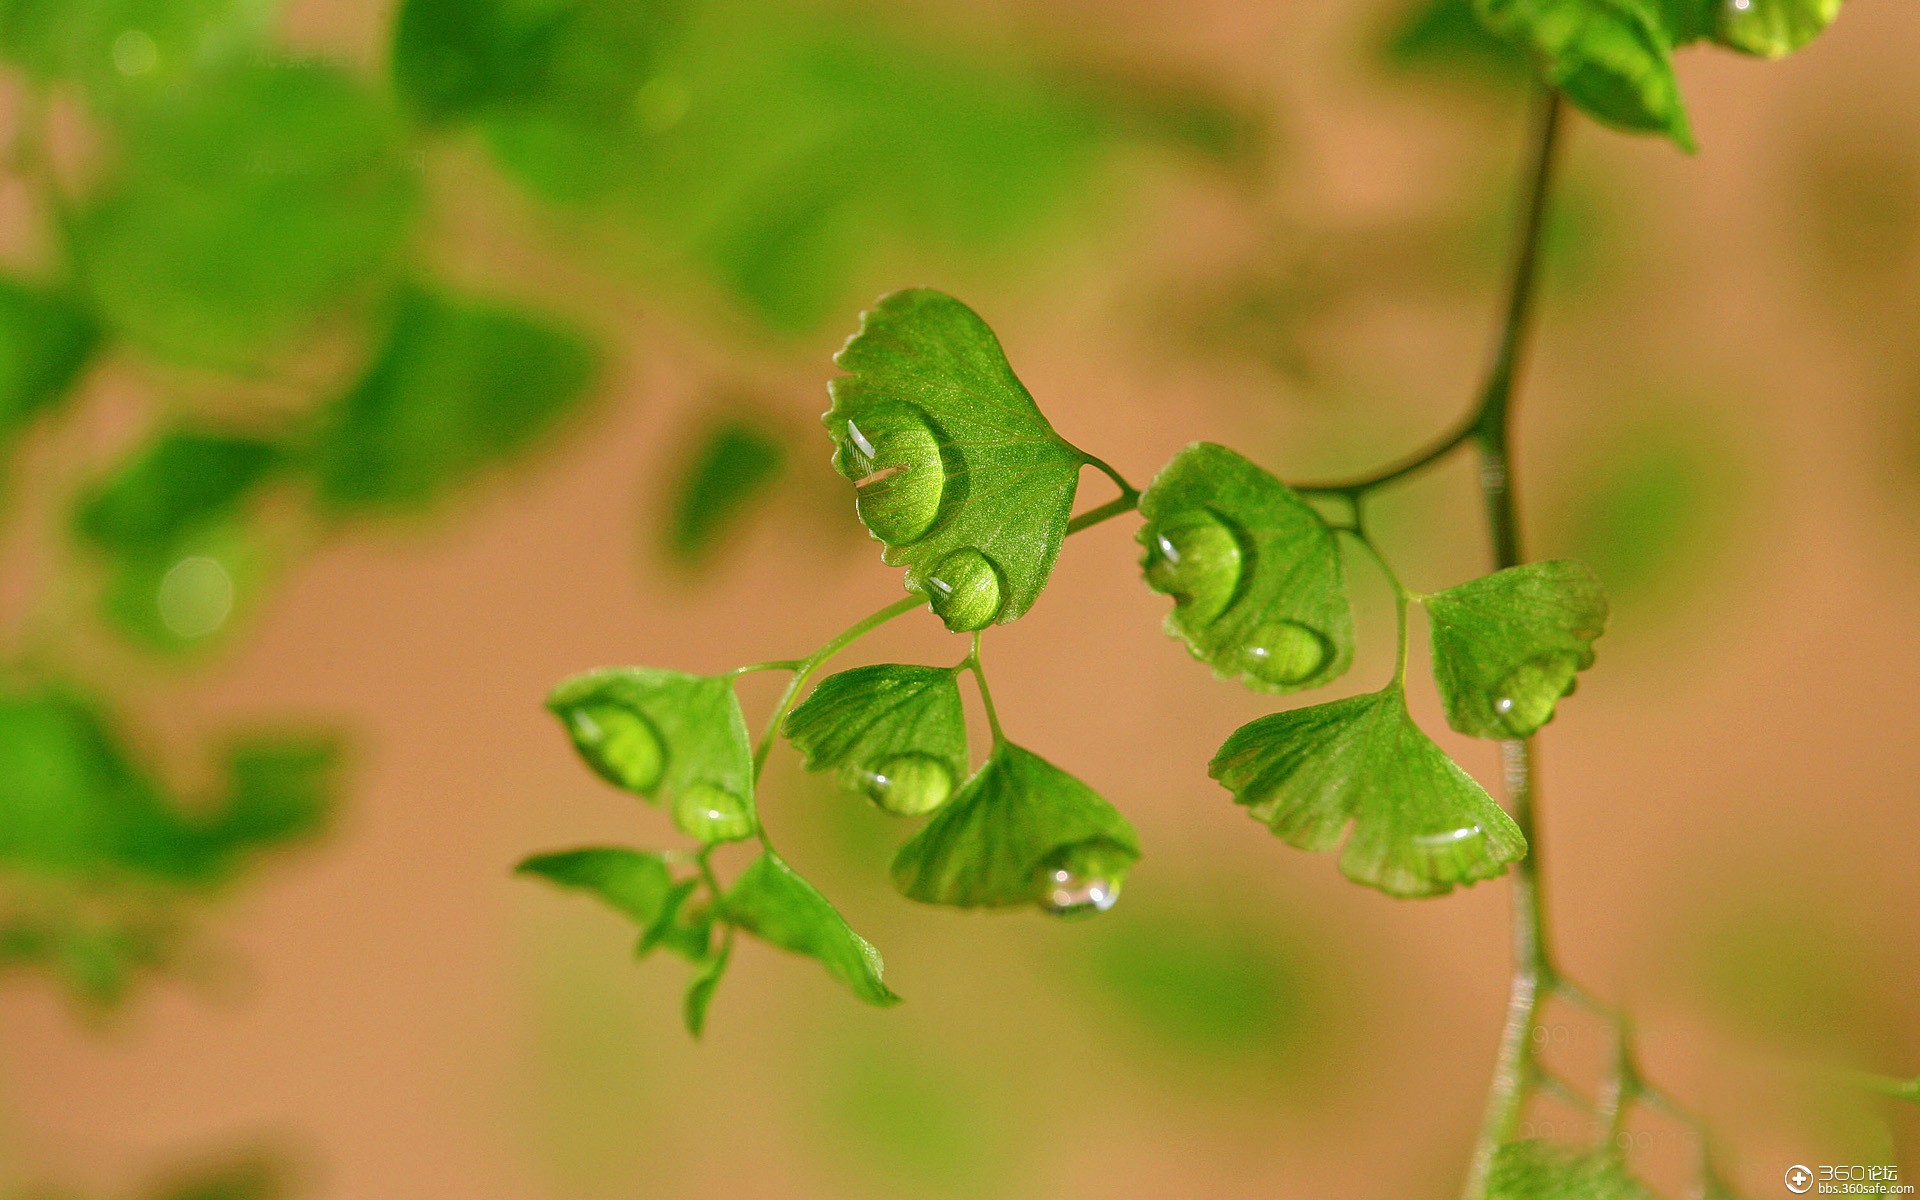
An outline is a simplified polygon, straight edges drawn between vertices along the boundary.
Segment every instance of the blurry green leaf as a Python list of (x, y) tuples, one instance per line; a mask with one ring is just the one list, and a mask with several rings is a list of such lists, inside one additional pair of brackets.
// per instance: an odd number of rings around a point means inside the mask
[(687, 988), (683, 1004), (683, 1021), (689, 1033), (697, 1039), (702, 1035), (713, 996), (730, 962), (731, 945), (723, 942), (719, 952), (702, 966)]
[(1476, 10), (1491, 30), (1538, 56), (1545, 80), (1592, 117), (1628, 131), (1663, 134), (1688, 151), (1695, 148), (1672, 62), (1674, 44), (1656, 0), (1475, 0)]
[(1488, 1183), (1488, 1200), (1654, 1200), (1654, 1196), (1631, 1177), (1617, 1155), (1607, 1151), (1577, 1151), (1538, 1139), (1506, 1143), (1496, 1152)]
[(764, 501), (786, 466), (787, 447), (784, 439), (762, 422), (729, 417), (706, 431), (695, 447), (675, 485), (672, 511), (663, 543), (669, 558), (684, 566), (697, 567), (709, 561)]
[(0, 275), (0, 454), (26, 425), (59, 402), (75, 384), (98, 344), (98, 332), (89, 313), (65, 293)]
[(713, 918), (711, 909), (703, 904), (689, 908), (687, 901), (703, 885), (699, 877), (691, 877), (672, 885), (665, 895), (657, 914), (645, 928), (636, 944), (635, 957), (644, 957), (656, 948), (665, 948), (695, 963), (703, 963), (710, 955), (710, 935)]
[(882, 1006), (898, 1003), (900, 998), (884, 984), (882, 959), (876, 949), (855, 933), (832, 905), (811, 885), (774, 854), (766, 852), (749, 865), (726, 894), (723, 911), (726, 921), (779, 947), (817, 959), (866, 1003)]
[(1486, 791), (1414, 725), (1398, 685), (1381, 691), (1261, 717), (1235, 731), (1215, 755), (1208, 770), (1253, 816), (1295, 847), (1315, 852), (1334, 850), (1351, 820), (1353, 829), (1339, 863), (1346, 877), (1398, 897), (1431, 896), (1501, 874), (1528, 849), (1519, 828)]
[(1450, 726), (1461, 732), (1484, 738), (1528, 737), (1551, 719), (1559, 699), (1573, 691), (1577, 674), (1593, 663), (1592, 643), (1604, 632), (1607, 610), (1605, 594), (1593, 572), (1583, 564), (1565, 560), (1512, 567), (1423, 598), (1431, 619), (1434, 672)]
[(1513, 44), (1491, 33), (1475, 14), (1473, 0), (1417, 0), (1398, 15), (1380, 46), (1383, 62), (1398, 70), (1443, 73), (1503, 86), (1529, 77), (1531, 64)]
[(163, 555), (177, 547), (183, 537), (232, 516), (243, 501), (285, 460), (277, 443), (253, 436), (180, 426), (161, 433), (138, 448), (130, 458), (83, 493), (75, 511), (74, 526), (80, 537), (97, 548), (131, 558)]
[(151, 96), (213, 59), (228, 56), (255, 41), (275, 6), (270, 0), (11, 0), (0, 8), (0, 53), (41, 82), (74, 82), (84, 87), (97, 106), (113, 106), (128, 96)]
[(1207, 82), (1168, 74), (1159, 69), (1132, 66), (1110, 69), (1082, 67), (1065, 75), (1091, 111), (1123, 138), (1190, 151), (1211, 162), (1230, 167), (1253, 167), (1271, 148), (1271, 133), (1263, 110), (1235, 99)]
[(1229, 1070), (1272, 1085), (1299, 1076), (1319, 1047), (1326, 1025), (1316, 968), (1300, 947), (1278, 940), (1269, 910), (1225, 905), (1217, 885), (1209, 882), (1178, 907), (1144, 902), (1124, 908), (1078, 943), (1081, 973), (1131, 1031), (1159, 1047), (1181, 1070), (1202, 1069), (1212, 1081)]
[(180, 808), (159, 782), (140, 766), (100, 705), (74, 692), (50, 688), (33, 691), (0, 691), (0, 797), (0, 862), (42, 871), (89, 877), (122, 871), (187, 886), (218, 884), (241, 866), (247, 851), (311, 833), (329, 789), (333, 750), (319, 737), (251, 739), (237, 743), (229, 758), (229, 791), (224, 804), (191, 816)]
[(66, 928), (55, 947), (54, 965), (78, 1002), (99, 1009), (112, 1009), (124, 1001), (141, 969), (157, 964), (160, 949), (138, 928), (108, 923), (93, 923)]
[(997, 340), (981, 318), (956, 300), (934, 290), (894, 292), (862, 316), (860, 329), (834, 361), (848, 373), (830, 382), (832, 406), (823, 419), (836, 445), (834, 467), (858, 486), (857, 511), (891, 565), (907, 567), (907, 586), (928, 596), (932, 609), (954, 631), (975, 630), (1024, 615), (1044, 586), (1063, 542), (1084, 455), (1056, 434), (1009, 366)]
[(164, 826), (165, 811), (155, 782), (136, 765), (95, 704), (75, 694), (49, 689), (32, 691), (0, 691), (0, 797), (0, 862), (42, 870), (82, 873), (133, 863), (160, 845), (142, 846), (132, 836), (140, 826)]
[(1734, 533), (1742, 490), (1740, 442), (1736, 431), (1708, 418), (1709, 408), (1669, 401), (1644, 418), (1628, 419), (1602, 437), (1590, 438), (1584, 456), (1563, 473), (1563, 495), (1553, 541), (1566, 553), (1591, 565), (1615, 604), (1652, 608), (1678, 601), (1712, 577), (1711, 566)]
[(592, 894), (647, 928), (661, 916), (674, 885), (663, 855), (620, 847), (598, 847), (534, 855), (516, 866), (516, 873), (542, 877), (560, 886)]
[(519, 311), (409, 289), (400, 301), (383, 349), (356, 386), (326, 409), (314, 456), (321, 501), (340, 514), (396, 510), (429, 504), (478, 475), (523, 454), (582, 402), (597, 368), (591, 345), (571, 330)]
[(592, 205), (639, 232), (654, 253), (703, 276), (770, 326), (788, 332), (810, 331), (842, 309), (866, 265), (898, 244), (951, 250), (970, 262), (1037, 230), (1080, 196), (1110, 132), (1086, 94), (1052, 84), (1008, 54), (895, 32), (902, 25), (874, 12), (843, 13), (786, 0), (710, 0), (641, 6), (610, 0), (561, 0), (543, 5), (409, 0), (396, 33), (396, 76), (417, 105), (434, 116), (479, 118), (506, 167), (551, 201)]
[[(1010, 907), (1037, 905), (1065, 915), (1110, 907), (1139, 851), (1138, 837), (1126, 818), (1082, 782), (1021, 747), (1001, 741), (979, 771), (916, 837), (902, 847), (891, 866), (895, 886), (911, 900), (962, 907)], [(1089, 851), (1097, 858), (1097, 873), (1076, 869)], [(1075, 896), (1089, 889), (1098, 890), (1098, 896)]]
[(391, 65), (397, 90), (424, 117), (438, 123), (528, 109), (548, 109), (584, 122), (617, 122), (626, 116), (655, 47), (672, 27), (675, 5), (641, 0), (404, 0), (395, 17)]
[(285, 453), (277, 443), (254, 436), (181, 426), (159, 433), (81, 495), (74, 510), (75, 535), (104, 554), (108, 575), (103, 610), (116, 628), (155, 649), (181, 650), (225, 626), (241, 586), (260, 571), (259, 561), (240, 525), (243, 508), (285, 463)]
[(417, 184), (405, 161), (397, 124), (376, 95), (339, 69), (309, 64), (268, 64), (250, 57), (193, 79), (128, 118), (119, 160), (102, 192), (79, 217), (75, 235), (86, 280), (109, 325), (150, 354), (225, 365), (252, 360), (306, 329), (384, 276), (399, 256), (415, 207)]
[(965, 715), (954, 669), (881, 663), (845, 671), (824, 679), (806, 700), (789, 714), (782, 727), (786, 737), (801, 751), (808, 771), (837, 769), (842, 787), (862, 794), (896, 815), (921, 815), (943, 805), (968, 767)]
[(1019, 1136), (1020, 1107), (1005, 1103), (998, 1074), (990, 1091), (979, 1078), (1001, 1067), (913, 1034), (910, 1025), (889, 1021), (834, 1032), (819, 1079), (819, 1092), (805, 1096), (805, 1119), (813, 1128), (809, 1148), (831, 1154), (840, 1196), (950, 1196), (982, 1200), (1018, 1195), (1021, 1174), (1009, 1161)]
[(342, 753), (338, 738), (322, 734), (260, 733), (237, 739), (227, 751), (228, 790), (212, 829), (220, 842), (235, 848), (264, 847), (307, 838), (320, 831), (335, 804)]
[(292, 1186), (288, 1170), (274, 1158), (253, 1154), (174, 1173), (145, 1192), (149, 1200), (276, 1200), (291, 1194)]
[(1165, 627), (1223, 679), (1236, 679), (1257, 691), (1286, 692), (1319, 686), (1345, 672), (1353, 652), (1352, 626), (1336, 535), (1316, 511), (1276, 478), (1231, 450), (1207, 442), (1186, 447), (1162, 470), (1141, 498), (1143, 567), (1148, 586), (1176, 600)]
[(547, 707), (561, 719), (580, 754), (594, 770), (611, 783), (652, 800), (665, 789), (678, 817), (681, 800), (706, 796), (727, 797), (750, 813), (755, 771), (744, 717), (731, 681), (725, 677), (706, 677), (646, 668), (612, 668), (577, 675), (554, 688)]

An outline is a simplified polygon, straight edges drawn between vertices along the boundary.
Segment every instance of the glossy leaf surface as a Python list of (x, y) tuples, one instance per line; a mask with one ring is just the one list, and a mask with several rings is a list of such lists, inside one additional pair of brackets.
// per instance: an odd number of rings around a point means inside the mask
[(1461, 733), (1490, 738), (1528, 737), (1552, 718), (1558, 700), (1572, 691), (1577, 674), (1593, 664), (1593, 642), (1604, 632), (1608, 605), (1599, 581), (1585, 564), (1565, 560), (1516, 566), (1423, 598), (1431, 619), (1433, 666), (1449, 724)]
[(1257, 819), (1295, 847), (1316, 852), (1332, 851), (1352, 824), (1339, 867), (1350, 879), (1395, 896), (1430, 896), (1500, 874), (1527, 851), (1521, 831), (1499, 805), (1413, 723), (1398, 687), (1262, 717), (1236, 730), (1215, 755), (1208, 770)]
[(1183, 449), (1159, 474), (1141, 498), (1143, 570), (1149, 586), (1176, 600), (1165, 627), (1220, 676), (1264, 692), (1291, 692), (1328, 683), (1348, 668), (1353, 652), (1352, 622), (1335, 534), (1318, 513), (1279, 480), (1235, 452), (1208, 442)]
[(857, 508), (889, 564), (907, 568), (907, 588), (924, 593), (949, 628), (960, 632), (1011, 621), (1026, 613), (1045, 584), (1061, 547), (1085, 456), (1057, 435), (1012, 370), (992, 330), (964, 304), (938, 291), (921, 289), (892, 293), (863, 315), (860, 329), (835, 358), (845, 374), (830, 383), (832, 406), (823, 419), (835, 443), (834, 467), (859, 486)]

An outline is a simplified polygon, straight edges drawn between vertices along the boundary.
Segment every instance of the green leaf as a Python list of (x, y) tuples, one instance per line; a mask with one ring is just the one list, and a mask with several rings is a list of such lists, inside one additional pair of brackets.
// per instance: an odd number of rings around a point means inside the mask
[(1223, 679), (1235, 679), (1258, 691), (1289, 692), (1323, 685), (1346, 671), (1353, 653), (1352, 622), (1335, 533), (1312, 507), (1277, 479), (1232, 450), (1209, 443), (1196, 443), (1183, 450), (1162, 470), (1141, 498), (1143, 570), (1149, 586), (1176, 599), (1165, 627)]
[(243, 530), (245, 510), (287, 461), (279, 443), (252, 435), (179, 425), (162, 432), (136, 450), (130, 458), (81, 494), (72, 519), (76, 537), (102, 553), (108, 573), (102, 606), (107, 619), (122, 632), (153, 649), (171, 651), (189, 649), (228, 624), (243, 584), (252, 583), (265, 567)]
[(1839, 16), (1842, 0), (1727, 0), (1711, 9), (1717, 18), (1710, 35), (1719, 43), (1741, 52), (1766, 58), (1781, 58), (1807, 45)]
[(644, 668), (613, 668), (573, 677), (556, 687), (547, 706), (562, 721), (581, 756), (601, 777), (626, 790), (653, 800), (665, 789), (674, 817), (685, 833), (708, 840), (733, 840), (732, 836), (708, 838), (686, 818), (689, 812), (716, 811), (744, 816), (750, 834), (754, 770), (746, 723), (731, 679)]
[(388, 276), (399, 255), (416, 207), (417, 182), (406, 162), (398, 124), (377, 95), (339, 69), (313, 64), (270, 64), (248, 55), (142, 107), (126, 127), (120, 159), (99, 196), (77, 217), (77, 253), (94, 298), (111, 327), (152, 355), (226, 366), (255, 362)]
[(315, 453), (320, 499), (327, 508), (342, 514), (400, 510), (429, 504), (495, 466), (523, 455), (585, 399), (597, 368), (595, 351), (580, 335), (540, 316), (409, 288), (399, 302), (383, 348), (356, 385), (326, 409)]
[(1695, 148), (1671, 58), (1674, 44), (1655, 0), (1475, 0), (1478, 14), (1490, 29), (1537, 56), (1544, 79), (1590, 116), (1626, 131), (1664, 134), (1686, 150)]
[(681, 566), (696, 568), (708, 563), (765, 499), (786, 468), (787, 444), (778, 432), (760, 420), (731, 416), (705, 430), (674, 486), (671, 512), (663, 541), (667, 557)]
[(1106, 910), (1117, 897), (1125, 875), (1140, 853), (1137, 834), (1122, 815), (1083, 783), (1022, 747), (1001, 741), (981, 768), (929, 825), (898, 851), (891, 870), (896, 887), (911, 900), (962, 907), (1014, 907), (1035, 904), (1062, 915)]
[(633, 270), (655, 284), (684, 277), (701, 303), (717, 293), (772, 330), (804, 334), (837, 317), (883, 262), (897, 276), (903, 256), (920, 272), (934, 256), (978, 270), (982, 260), (1018, 265), (1024, 248), (1088, 225), (1082, 201), (1107, 148), (1138, 126), (1142, 89), (1116, 90), (1112, 105), (990, 43), (929, 33), (866, 13), (792, 4), (789, 0), (557, 0), (407, 0), (396, 31), (395, 76), (417, 107), (446, 119), (476, 119), (508, 171), (541, 196), (629, 231)]
[(395, 17), (391, 68), (397, 90), (419, 114), (436, 124), (532, 109), (551, 109), (587, 124), (617, 123), (633, 105), (655, 49), (673, 25), (669, 5), (634, 0), (405, 0)]
[(0, 53), (36, 80), (49, 83), (70, 82), (81, 85), (98, 108), (117, 108), (125, 100), (152, 96), (175, 84), (208, 61), (221, 58), (255, 42), (275, 6), (262, 0), (12, 0), (0, 8)]
[(304, 839), (320, 832), (335, 801), (343, 751), (338, 737), (315, 733), (259, 733), (238, 739), (228, 747), (226, 762), (228, 789), (213, 829), (218, 840), (234, 849), (266, 847)]
[(782, 727), (786, 737), (801, 751), (807, 770), (837, 769), (841, 786), (867, 796), (882, 808), (897, 815), (920, 816), (945, 804), (968, 767), (964, 708), (954, 669), (881, 663), (845, 671), (823, 679), (806, 701), (789, 713)]
[(689, 985), (683, 1001), (683, 1021), (689, 1033), (697, 1040), (703, 1033), (709, 1008), (714, 994), (730, 962), (731, 944), (723, 942), (719, 952), (704, 964)]
[(1278, 835), (1303, 850), (1334, 850), (1350, 821), (1354, 827), (1340, 860), (1341, 871), (1353, 880), (1396, 896), (1430, 896), (1500, 874), (1527, 851), (1521, 831), (1495, 801), (1414, 724), (1399, 687), (1261, 717), (1233, 732), (1214, 757), (1208, 772)]
[(1488, 1200), (1654, 1200), (1653, 1194), (1633, 1179), (1617, 1156), (1606, 1151), (1579, 1151), (1542, 1140), (1529, 1140), (1506, 1143), (1497, 1150), (1489, 1175)]
[(591, 893), (650, 931), (665, 911), (674, 887), (665, 858), (660, 854), (619, 847), (593, 847), (531, 856), (516, 867), (516, 873), (544, 878), (560, 886)]
[[(47, 687), (30, 690), (0, 690), (0, 829), (0, 863), (88, 880), (124, 873), (180, 887), (209, 887), (230, 878), (244, 863), (247, 851), (310, 832), (312, 821), (286, 819), (327, 785), (328, 776), (317, 761), (318, 738), (302, 738), (304, 762), (291, 766), (288, 742), (269, 752), (260, 740), (239, 742), (229, 761), (230, 784), (225, 802), (183, 809), (160, 781), (140, 763), (107, 709), (93, 698), (67, 688)], [(262, 793), (268, 771), (261, 759), (270, 753), (279, 758), (276, 784), (301, 793), (270, 798)]]
[(288, 1168), (272, 1157), (255, 1153), (232, 1157), (222, 1161), (200, 1165), (190, 1170), (169, 1172), (169, 1176), (142, 1192), (150, 1200), (277, 1200), (294, 1195), (296, 1190)]
[(950, 630), (963, 631), (1011, 621), (1025, 613), (1046, 583), (1065, 535), (1084, 455), (1056, 434), (1011, 369), (991, 329), (965, 305), (937, 291), (919, 289), (891, 293), (862, 316), (860, 329), (834, 359), (848, 373), (830, 382), (831, 409), (822, 417), (836, 445), (834, 467), (858, 486), (857, 510), (890, 565), (907, 567), (907, 588), (925, 594)]
[(644, 957), (656, 948), (665, 948), (695, 963), (705, 963), (711, 952), (710, 932), (714, 920), (711, 908), (703, 904), (688, 908), (687, 901), (703, 884), (697, 876), (673, 884), (663, 900), (658, 913), (643, 931), (635, 949), (635, 957)]
[(1573, 691), (1578, 673), (1593, 664), (1592, 643), (1603, 633), (1607, 616), (1606, 596), (1595, 574), (1582, 563), (1565, 560), (1516, 566), (1423, 598), (1431, 619), (1434, 670), (1450, 727), (1473, 736), (1491, 738), (1527, 737), (1551, 720), (1558, 700)]
[(89, 312), (66, 293), (0, 275), (0, 454), (29, 423), (58, 403), (71, 390), (99, 344), (98, 331)]
[(165, 430), (137, 449), (129, 459), (82, 494), (75, 511), (74, 530), (81, 539), (95, 547), (130, 559), (166, 556), (191, 535), (232, 517), (243, 503), (285, 460), (278, 443), (250, 435), (184, 426)]
[(1505, 84), (1528, 77), (1532, 65), (1511, 43), (1492, 34), (1475, 14), (1473, 0), (1416, 0), (1396, 17), (1381, 45), (1381, 56), (1386, 65), (1398, 71), (1462, 76), (1482, 83)]
[(865, 1002), (882, 1007), (898, 1003), (900, 998), (883, 983), (883, 964), (877, 950), (857, 934), (818, 891), (770, 851), (751, 863), (725, 895), (723, 917), (730, 923), (784, 949), (815, 958)]

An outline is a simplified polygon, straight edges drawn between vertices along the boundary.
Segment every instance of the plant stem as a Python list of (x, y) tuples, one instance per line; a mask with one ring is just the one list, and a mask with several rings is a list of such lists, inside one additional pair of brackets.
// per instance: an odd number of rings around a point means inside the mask
[(970, 652), (962, 666), (970, 670), (974, 676), (993, 739), (996, 747), (1006, 740), (997, 715), (980, 655), (981, 635), (976, 631), (972, 636)]
[(782, 722), (797, 701), (803, 687), (823, 665), (853, 642), (879, 626), (925, 603), (925, 597), (917, 592), (900, 599), (858, 622), (830, 640), (812, 655), (798, 663), (793, 675), (779, 700), (755, 750), (754, 759), (754, 775), (756, 782), (763, 771)]
[(1128, 501), (1130, 507), (1132, 501), (1137, 499), (1139, 492), (1128, 480), (1109, 464), (1095, 456), (1080, 451), (1086, 465), (1092, 466), (1108, 477), (1120, 491), (1122, 500)]
[(1138, 504), (1138, 493), (1128, 492), (1113, 500), (1072, 518), (1066, 528), (1069, 536), (1110, 519), (1135, 510)]
[[(1465, 1193), (1469, 1200), (1485, 1197), (1493, 1156), (1517, 1127), (1533, 1072), (1531, 1037), (1543, 990), (1555, 985), (1546, 926), (1535, 815), (1536, 779), (1530, 738), (1501, 742), (1505, 796), (1510, 813), (1526, 839), (1530, 852), (1512, 868), (1513, 971), (1507, 1014), (1482, 1127), (1474, 1151)], [(1507, 303), (1494, 357), (1472, 418), (1462, 426), (1481, 452), (1480, 480), (1497, 570), (1520, 564), (1524, 557), (1512, 484), (1510, 429), (1517, 370), (1528, 341), (1544, 226), (1551, 192), (1561, 113), (1560, 95), (1549, 87), (1542, 96), (1534, 132), (1534, 146)]]
[(1347, 534), (1370, 556), (1383, 574), (1394, 594), (1397, 627), (1396, 668), (1390, 687), (1404, 687), (1409, 658), (1409, 607), (1415, 596), (1404, 585), (1386, 557), (1366, 533), (1358, 526), (1336, 526), (1336, 532)]

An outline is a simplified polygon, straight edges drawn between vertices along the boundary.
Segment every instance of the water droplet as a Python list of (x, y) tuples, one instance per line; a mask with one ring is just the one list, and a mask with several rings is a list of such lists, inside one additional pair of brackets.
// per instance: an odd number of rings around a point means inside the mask
[(947, 554), (927, 577), (926, 588), (932, 609), (952, 632), (964, 632), (982, 629), (992, 623), (1002, 610), (1005, 590), (1001, 571), (986, 555), (973, 547), (964, 547)]
[(156, 603), (161, 623), (174, 635), (183, 639), (199, 639), (215, 633), (225, 624), (233, 609), (235, 592), (233, 580), (225, 565), (215, 558), (204, 556), (190, 556), (176, 563), (163, 577), (156, 594)]
[(860, 774), (860, 789), (882, 810), (898, 816), (920, 816), (931, 812), (945, 803), (953, 792), (953, 775), (945, 763), (929, 755), (910, 753), (887, 758), (875, 768)]
[(590, 702), (567, 709), (562, 720), (578, 751), (594, 771), (615, 785), (639, 793), (649, 792), (659, 783), (665, 768), (665, 747), (656, 729), (643, 715), (627, 707), (607, 702)]
[(138, 29), (128, 29), (117, 35), (110, 48), (110, 56), (117, 71), (124, 76), (132, 78), (147, 74), (158, 65), (159, 51), (155, 40), (147, 33)]
[(1719, 10), (1717, 34), (1718, 40), (1742, 52), (1769, 58), (1783, 57), (1805, 46), (1838, 16), (1841, 0), (1824, 0), (1818, 3), (1807, 3), (1803, 0), (1722, 0)]
[(1150, 588), (1172, 596), (1189, 621), (1202, 626), (1220, 617), (1236, 596), (1242, 574), (1242, 541), (1231, 526), (1207, 509), (1194, 509), (1156, 521), (1142, 533), (1148, 549), (1141, 565)]
[(856, 509), (863, 523), (879, 538), (892, 545), (908, 545), (926, 534), (937, 518), (946, 485), (946, 470), (939, 439), (925, 421), (910, 408), (884, 409), (847, 423), (840, 468), (857, 483)]
[(672, 819), (681, 831), (704, 842), (738, 841), (753, 835), (754, 823), (746, 802), (739, 796), (721, 787), (705, 784), (697, 784), (675, 790), (672, 806)]
[(1333, 645), (1327, 637), (1311, 627), (1297, 621), (1282, 620), (1264, 624), (1255, 629), (1242, 650), (1243, 666), (1248, 673), (1268, 683), (1283, 686), (1299, 685), (1313, 678), (1322, 671), (1333, 655)]
[(1118, 900), (1125, 875), (1136, 856), (1131, 850), (1105, 839), (1094, 839), (1061, 847), (1043, 861), (1036, 874), (1037, 901), (1044, 911), (1058, 917), (1088, 917), (1109, 911)]
[(1551, 720), (1557, 700), (1569, 691), (1577, 671), (1577, 663), (1570, 655), (1550, 655), (1523, 663), (1508, 674), (1495, 689), (1494, 711), (1507, 731), (1515, 736), (1529, 736)]

